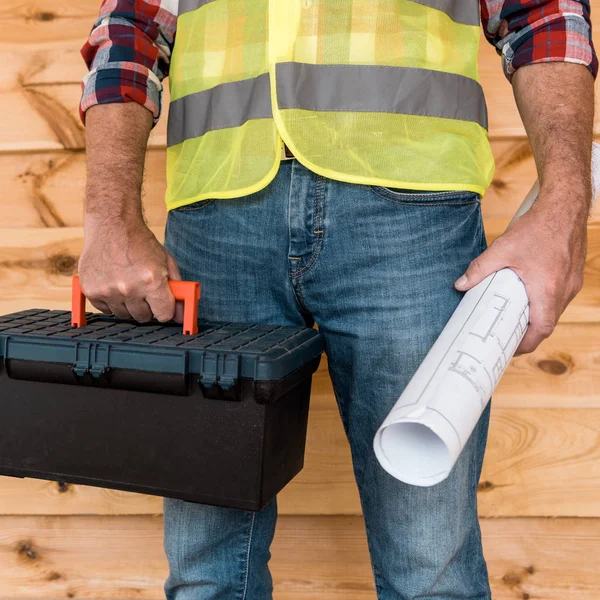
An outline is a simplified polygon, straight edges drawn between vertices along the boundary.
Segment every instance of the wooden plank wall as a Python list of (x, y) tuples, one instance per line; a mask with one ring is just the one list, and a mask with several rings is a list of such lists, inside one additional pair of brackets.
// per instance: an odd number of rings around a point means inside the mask
[[(495, 599), (597, 600), (600, 596), (600, 233), (600, 212), (597, 208), (590, 223), (585, 288), (564, 315), (556, 332), (535, 354), (514, 359), (495, 396), (489, 447), (480, 489), (480, 512)], [(0, 313), (36, 306), (68, 308), (70, 282), (82, 244), (82, 203), (84, 184), (84, 134), (76, 113), (81, 79), (85, 71), (78, 51), (97, 13), (99, 0), (3, 0), (0, 9), (0, 170)], [(37, 481), (0, 478), (0, 600), (56, 598), (160, 598), (167, 569), (161, 547), (161, 504), (159, 499), (119, 492)], [(348, 448), (339, 422), (324, 362), (315, 379), (305, 471), (281, 494), (281, 511), (272, 564), (277, 587), (276, 600), (373, 600), (374, 595), (358, 498), (353, 481)], [(489, 103), (490, 135), (497, 162), (496, 177), (483, 202), (489, 239), (499, 235), (536, 176), (532, 155), (508, 84), (503, 78), (496, 52), (484, 42), (481, 51), (481, 75)], [(160, 234), (166, 214), (163, 207), (165, 118), (152, 134), (148, 155), (145, 209), (149, 223)], [(600, 0), (592, 0), (593, 8), (600, 11)]]

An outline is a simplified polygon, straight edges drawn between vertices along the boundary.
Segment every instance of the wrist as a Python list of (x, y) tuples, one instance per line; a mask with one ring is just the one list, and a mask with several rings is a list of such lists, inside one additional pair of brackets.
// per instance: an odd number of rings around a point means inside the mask
[(134, 207), (128, 207), (122, 210), (119, 210), (112, 206), (101, 210), (85, 210), (83, 218), (84, 233), (89, 234), (93, 234), (97, 232), (114, 231), (130, 232), (146, 226), (141, 209), (136, 210)]

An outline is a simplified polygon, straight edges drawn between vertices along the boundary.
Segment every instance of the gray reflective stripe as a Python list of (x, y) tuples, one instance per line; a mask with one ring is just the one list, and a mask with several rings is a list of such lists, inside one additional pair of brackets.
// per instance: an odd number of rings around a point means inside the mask
[(179, 0), (178, 12), (178, 16), (188, 12), (193, 11), (208, 3), (215, 1), (216, 0)]
[(168, 146), (176, 145), (187, 139), (198, 137), (214, 130), (239, 126), (251, 119), (266, 118), (272, 117), (270, 94), (269, 74), (265, 73), (255, 78), (229, 83), (220, 84), (210, 89), (185, 96), (171, 102), (169, 108), (167, 142)]
[(412, 1), (441, 11), (448, 15), (452, 20), (458, 23), (478, 26), (480, 22), (480, 9), (479, 0), (412, 0)]
[(483, 91), (479, 83), (469, 77), (443, 72), (424, 69), (384, 66), (342, 65), (317, 65), (293, 62), (276, 64), (276, 79), (278, 104), (280, 109), (289, 109), (293, 108), (320, 111), (378, 112), (417, 115), (456, 119), (475, 122), (487, 129), (487, 113)]

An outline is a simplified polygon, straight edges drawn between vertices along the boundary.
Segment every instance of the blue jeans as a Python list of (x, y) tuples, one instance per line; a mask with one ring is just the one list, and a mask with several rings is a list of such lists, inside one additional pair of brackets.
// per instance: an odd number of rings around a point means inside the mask
[[(473, 258), (486, 249), (479, 196), (470, 192), (409, 192), (339, 182), (314, 174), (294, 159), (283, 162), (274, 180), (260, 192), (232, 200), (208, 200), (169, 212), (165, 244), (179, 264), (183, 278), (201, 281), (200, 315), (208, 319), (310, 326), (316, 321), (323, 336), (337, 404), (351, 448), (354, 472), (360, 494), (378, 600), (484, 600), (491, 599), (477, 516), (476, 493), (487, 437), (489, 409), (485, 412), (452, 473), (446, 481), (429, 488), (412, 487), (396, 480), (381, 468), (372, 449), (373, 436), (449, 318), (461, 297), (452, 285)], [(171, 567), (165, 589), (168, 600), (271, 600), (273, 582), (267, 565), (277, 517), (276, 499), (257, 513), (165, 499), (165, 550)]]

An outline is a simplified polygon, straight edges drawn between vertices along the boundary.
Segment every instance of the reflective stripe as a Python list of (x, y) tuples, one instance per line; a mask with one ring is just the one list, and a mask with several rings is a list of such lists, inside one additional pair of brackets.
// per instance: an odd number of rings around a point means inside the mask
[(193, 11), (208, 3), (215, 1), (216, 0), (179, 0), (178, 15), (179, 16), (187, 12)]
[(294, 62), (276, 64), (276, 80), (279, 109), (301, 109), (319, 111), (360, 112), (382, 112), (448, 118), (476, 122), (487, 130), (487, 112), (483, 91), (478, 82), (465, 76), (431, 70), (401, 67), (357, 65), (318, 65)]
[(251, 119), (266, 118), (272, 117), (270, 94), (269, 74), (265, 73), (255, 78), (221, 84), (207, 90), (188, 95), (171, 102), (169, 107), (168, 122), (167, 145), (172, 146), (191, 138), (202, 136), (209, 131), (239, 126)]
[(411, 0), (414, 2), (442, 11), (454, 21), (461, 24), (478, 26), (480, 22), (480, 7), (479, 0)]

